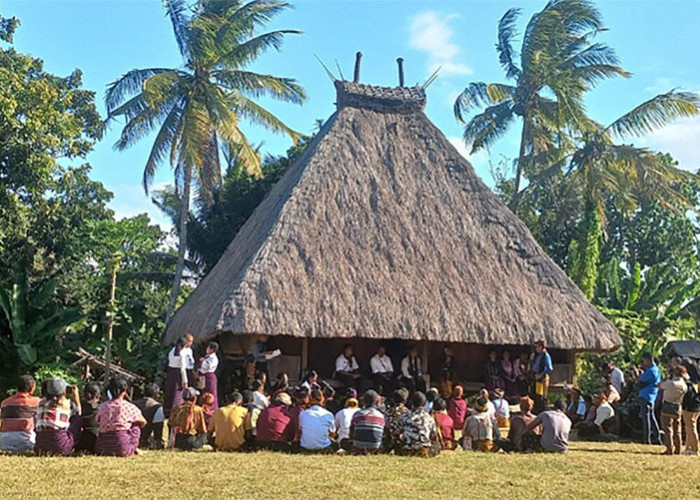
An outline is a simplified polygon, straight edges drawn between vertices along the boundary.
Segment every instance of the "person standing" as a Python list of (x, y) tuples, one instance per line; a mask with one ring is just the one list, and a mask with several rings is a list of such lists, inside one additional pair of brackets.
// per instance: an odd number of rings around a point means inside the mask
[(44, 456), (67, 456), (72, 454), (80, 436), (81, 422), (80, 416), (81, 406), (78, 390), (76, 386), (68, 386), (65, 381), (59, 378), (47, 380), (45, 387), (46, 396), (41, 399), (37, 409), (36, 426), (36, 443), (35, 450), (37, 455)]
[(199, 372), (200, 376), (204, 378), (204, 382), (203, 393), (208, 393), (212, 395), (214, 400), (211, 406), (212, 411), (218, 410), (218, 382), (216, 373), (219, 363), (219, 359), (217, 353), (219, 349), (218, 343), (214, 342), (210, 342), (207, 346), (205, 356), (200, 359), (200, 363)]
[(488, 359), (484, 367), (484, 383), (489, 392), (489, 396), (493, 395), (496, 389), (502, 389), (506, 386), (502, 374), (501, 364), (497, 358), (497, 351), (493, 349), (488, 352)]
[(535, 343), (535, 355), (532, 367), (532, 372), (535, 383), (535, 397), (536, 407), (540, 410), (545, 408), (547, 399), (549, 394), (550, 376), (553, 371), (553, 366), (551, 357), (546, 348), (546, 340), (540, 340)]
[(391, 359), (386, 353), (386, 348), (384, 345), (380, 345), (377, 352), (370, 360), (370, 366), (375, 387), (380, 394), (385, 394), (394, 390), (394, 383), (393, 379), (394, 371)]
[(501, 356), (501, 372), (504, 383), (505, 398), (509, 401), (515, 401), (518, 397), (518, 392), (519, 362), (511, 359), (511, 352), (507, 349), (503, 349)]
[(662, 396), (661, 415), (661, 425), (664, 435), (664, 443), (666, 447), (665, 455), (680, 454), (682, 437), (681, 434), (681, 421), (682, 403), (684, 396), (687, 391), (687, 385), (684, 378), (687, 373), (686, 369), (682, 366), (675, 366), (672, 370), (670, 379), (663, 380), (658, 386), (663, 392)]
[(260, 379), (258, 372), (264, 373), (267, 378), (268, 375), (267, 362), (274, 354), (274, 352), (268, 349), (267, 344), (269, 337), (268, 335), (260, 335), (255, 341), (247, 358), (249, 365), (248, 379), (253, 380)]
[(411, 393), (418, 392), (425, 393), (426, 389), (426, 383), (423, 375), (422, 366), (422, 360), (418, 355), (418, 351), (416, 345), (410, 346), (408, 355), (404, 357), (401, 363), (401, 379), (402, 385), (408, 389)]
[(163, 407), (165, 418), (169, 417), (171, 409), (178, 406), (182, 403), (182, 390), (188, 387), (189, 383), (187, 371), (188, 362), (187, 358), (192, 349), (189, 346), (189, 337), (183, 336), (177, 340), (176, 344), (170, 350), (168, 356), (168, 366), (165, 384), (165, 393)]
[(642, 364), (643, 372), (638, 379), (640, 387), (639, 394), (639, 405), (640, 411), (639, 415), (642, 421), (642, 442), (645, 444), (661, 444), (659, 426), (654, 411), (654, 407), (658, 394), (658, 386), (661, 381), (661, 373), (658, 367), (654, 362), (652, 354), (649, 351), (642, 354)]
[(607, 374), (610, 378), (611, 383), (620, 395), (622, 395), (625, 384), (625, 380), (624, 373), (612, 361), (607, 364)]
[(518, 389), (518, 395), (521, 397), (529, 397), (533, 380), (532, 376), (530, 355), (526, 352), (521, 352), (517, 363), (518, 369), (517, 385)]
[(688, 377), (686, 380), (687, 386), (687, 390), (682, 403), (682, 417), (686, 433), (686, 446), (684, 454), (698, 456), (698, 418), (700, 415), (700, 386)]
[(457, 383), (456, 364), (452, 348), (448, 345), (443, 346), (442, 375), (442, 379), (440, 385), (440, 394), (445, 399), (450, 398), (452, 394), (454, 385)]
[(29, 375), (23, 375), (18, 378), (17, 392), (0, 403), (0, 450), (6, 452), (26, 452), (34, 450), (36, 440), (35, 425), (35, 418), (40, 398), (33, 395), (36, 388), (36, 381)]

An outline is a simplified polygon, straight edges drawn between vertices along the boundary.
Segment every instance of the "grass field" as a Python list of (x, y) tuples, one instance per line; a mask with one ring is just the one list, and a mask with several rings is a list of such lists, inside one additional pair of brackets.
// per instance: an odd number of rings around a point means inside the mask
[(447, 452), (432, 460), (390, 456), (365, 457), (288, 455), (265, 452), (253, 454), (231, 454), (208, 452), (149, 452), (144, 455), (125, 459), (94, 457), (66, 458), (48, 458), (0, 456), (0, 498), (163, 498), (344, 498), (495, 498), (531, 499), (554, 498), (700, 498), (700, 458), (687, 456), (661, 457), (663, 448), (613, 443), (575, 443), (567, 455), (518, 455)]

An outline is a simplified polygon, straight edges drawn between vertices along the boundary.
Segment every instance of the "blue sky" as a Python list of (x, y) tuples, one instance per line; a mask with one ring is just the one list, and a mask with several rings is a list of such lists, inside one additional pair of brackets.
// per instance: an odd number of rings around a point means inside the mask
[[(533, 12), (542, 8), (545, 0), (529, 1), (471, 0), (451, 1), (383, 0), (291, 0), (295, 8), (279, 16), (270, 27), (302, 29), (303, 35), (289, 37), (280, 53), (271, 52), (255, 63), (254, 70), (296, 78), (305, 88), (310, 98), (303, 107), (269, 101), (264, 103), (296, 130), (311, 133), (316, 119), (325, 119), (334, 111), (334, 89), (313, 55), (317, 55), (334, 70), (336, 58), (346, 76), (351, 75), (355, 51), (363, 51), (362, 82), (380, 85), (396, 85), (396, 57), (404, 57), (407, 84), (423, 82), (436, 66), (443, 66), (438, 80), (428, 89), (427, 115), (466, 156), (467, 152), (460, 141), (461, 128), (452, 115), (452, 102), (460, 90), (471, 81), (504, 81), (494, 48), (498, 18), (510, 7), (523, 8), (522, 26)], [(102, 114), (105, 85), (131, 68), (180, 66), (180, 60), (160, 0), (0, 0), (0, 12), (5, 16), (18, 16), (22, 23), (15, 37), (15, 48), (44, 59), (46, 70), (64, 76), (76, 68), (83, 70), (84, 87), (96, 91)], [(598, 1), (608, 31), (599, 35), (599, 40), (614, 47), (632, 78), (604, 82), (586, 98), (590, 115), (602, 122), (610, 121), (653, 95), (676, 87), (700, 92), (700, 41), (697, 35), (697, 21), (700, 17), (700, 2), (690, 0)], [(154, 208), (140, 186), (141, 173), (151, 144), (148, 139), (124, 153), (112, 150), (120, 128), (114, 125), (87, 160), (93, 165), (93, 175), (116, 194), (111, 206), (121, 216), (147, 212), (157, 221), (164, 222), (163, 216)], [(644, 145), (671, 152), (685, 168), (695, 170), (700, 166), (700, 119), (682, 121), (637, 142)], [(482, 152), (470, 158), (485, 182), (491, 183), (489, 163), (517, 155), (517, 131), (512, 131), (490, 153)], [(291, 145), (288, 139), (249, 125), (246, 129), (254, 143), (264, 142), (263, 150), (277, 155)], [(170, 181), (171, 171), (165, 164), (155, 180), (156, 187)]]

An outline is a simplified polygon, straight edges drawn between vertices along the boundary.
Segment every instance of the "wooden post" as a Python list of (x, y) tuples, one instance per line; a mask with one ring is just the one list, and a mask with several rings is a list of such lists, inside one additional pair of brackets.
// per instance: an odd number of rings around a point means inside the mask
[(358, 51), (356, 54), (356, 57), (354, 69), (354, 77), (353, 79), (354, 83), (359, 83), (360, 77), (360, 67), (361, 63), (362, 53)]
[(403, 58), (398, 57), (397, 60), (398, 67), (399, 85), (400, 87), (404, 87), (404, 73), (403, 62), (404, 62)]
[(302, 373), (299, 375), (301, 379), (308, 370), (308, 349), (309, 341), (308, 337), (304, 337), (302, 340), (301, 364), (301, 369)]
[(567, 353), (567, 364), (569, 364), (571, 368), (571, 380), (567, 381), (575, 385), (576, 383), (576, 352), (570, 349)]
[(113, 336), (114, 318), (116, 311), (115, 296), (116, 298), (116, 286), (117, 272), (120, 264), (120, 260), (118, 256), (115, 256), (112, 263), (112, 269), (110, 285), (110, 295), (108, 317), (107, 333), (105, 359), (105, 371), (104, 375), (105, 381), (107, 384), (111, 375), (112, 349)]
[(421, 367), (424, 377), (426, 381), (427, 388), (429, 388), (431, 383), (428, 368), (429, 345), (429, 341), (423, 340), (422, 342)]

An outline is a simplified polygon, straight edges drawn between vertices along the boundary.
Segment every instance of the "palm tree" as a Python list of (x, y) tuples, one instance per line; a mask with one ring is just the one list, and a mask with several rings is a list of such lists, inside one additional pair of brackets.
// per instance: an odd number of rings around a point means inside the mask
[[(693, 208), (693, 203), (686, 199), (680, 188), (681, 183), (696, 176), (671, 164), (663, 156), (647, 149), (625, 144), (615, 144), (615, 138), (641, 137), (679, 118), (700, 115), (700, 97), (696, 94), (672, 90), (646, 101), (605, 127), (599, 126), (597, 130), (584, 133), (577, 141), (581, 146), (567, 157), (569, 162), (564, 173), (565, 182), (581, 191), (585, 205), (584, 215), (580, 222), (579, 239), (574, 244), (571, 275), (587, 296), (592, 298), (596, 281), (600, 239), (605, 221), (605, 203), (611, 199), (623, 210), (635, 209), (639, 197), (654, 201), (669, 209), (677, 211)], [(539, 177), (532, 179), (531, 185), (536, 185), (553, 172), (561, 172), (561, 166), (556, 164), (544, 171)]]
[(600, 14), (588, 0), (550, 0), (542, 11), (533, 15), (524, 32), (518, 63), (513, 43), (518, 34), (515, 25), (522, 10), (514, 8), (507, 11), (499, 22), (496, 48), (507, 79), (512, 80), (513, 84), (475, 82), (468, 85), (455, 101), (454, 110), (457, 119), (463, 123), (467, 114), (475, 109), (486, 108), (467, 122), (464, 129), (464, 139), (474, 152), (490, 146), (507, 131), (518, 117), (522, 120), (520, 147), (516, 167), (512, 205), (516, 205), (523, 175), (538, 173), (528, 171), (537, 155), (547, 154), (552, 147), (561, 150), (567, 139), (560, 131), (567, 129), (581, 131), (592, 130), (594, 125), (586, 116), (582, 98), (600, 79), (616, 76), (629, 76), (620, 66), (614, 51), (608, 46), (591, 41), (603, 28)]
[(220, 146), (236, 149), (246, 170), (261, 176), (261, 159), (239, 127), (241, 118), (246, 118), (273, 131), (287, 134), (296, 142), (301, 136), (252, 99), (267, 96), (298, 104), (305, 99), (304, 91), (294, 80), (249, 71), (244, 68), (270, 47), (279, 50), (285, 35), (300, 33), (294, 30), (280, 30), (258, 33), (258, 29), (290, 5), (286, 2), (273, 0), (254, 0), (245, 4), (238, 0), (199, 0), (191, 10), (185, 0), (165, 0), (165, 5), (184, 64), (183, 68), (155, 68), (131, 70), (109, 85), (106, 97), (109, 121), (121, 116), (125, 117), (125, 124), (115, 148), (123, 151), (152, 132), (157, 131), (143, 174), (143, 186), (147, 193), (158, 166), (167, 160), (174, 171), (177, 195), (182, 199), (179, 226), (179, 242), (178, 261), (165, 321), (173, 312), (179, 292), (185, 260), (190, 195), (193, 183), (203, 198), (210, 200), (215, 186), (221, 181)]

